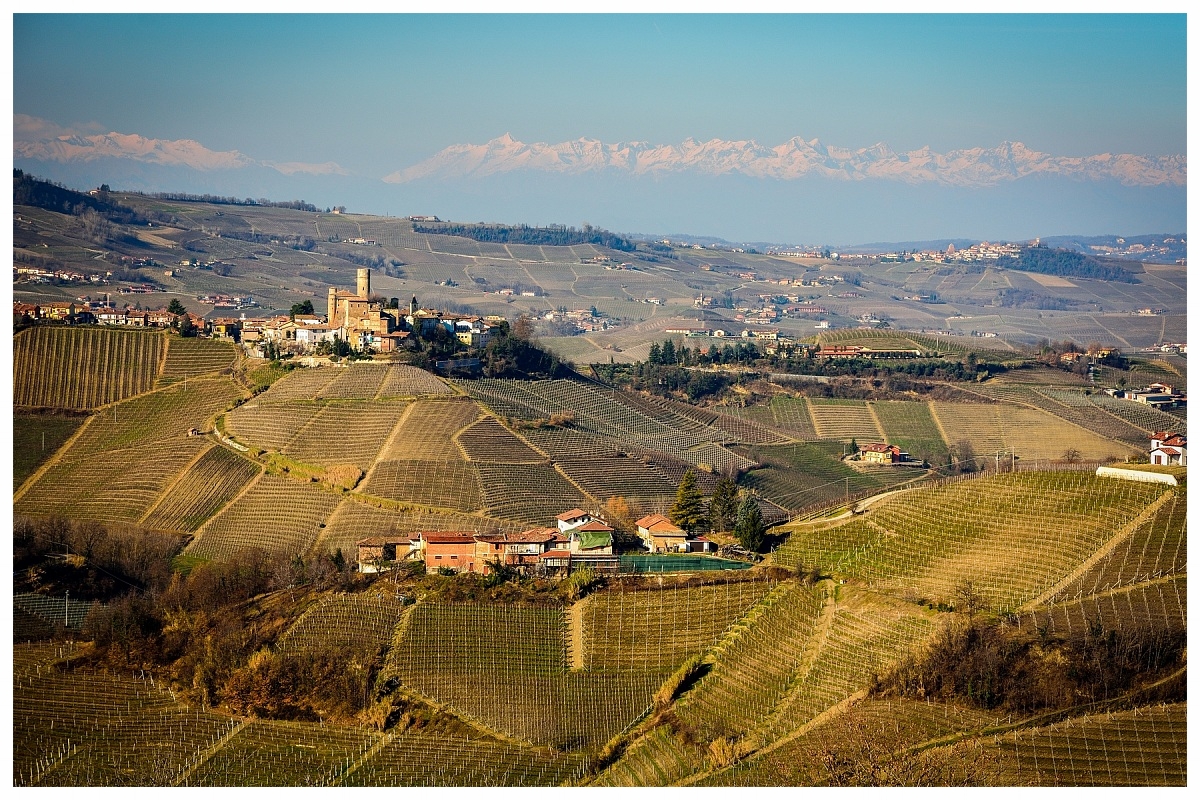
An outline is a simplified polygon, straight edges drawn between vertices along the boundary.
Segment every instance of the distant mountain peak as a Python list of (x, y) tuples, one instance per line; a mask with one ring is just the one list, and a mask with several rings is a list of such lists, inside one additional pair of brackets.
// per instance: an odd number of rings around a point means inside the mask
[(605, 171), (642, 175), (685, 173), (713, 175), (737, 174), (785, 181), (814, 175), (839, 180), (887, 180), (915, 184), (931, 183), (964, 187), (984, 187), (1035, 176), (1065, 177), (1077, 180), (1114, 180), (1129, 186), (1186, 185), (1186, 155), (1153, 156), (1108, 153), (1082, 157), (1058, 156), (1038, 152), (1019, 142), (1004, 141), (992, 148), (980, 147), (937, 153), (928, 146), (898, 154), (884, 141), (865, 148), (852, 149), (826, 145), (816, 138), (807, 141), (798, 135), (775, 147), (765, 146), (753, 139), (730, 141), (715, 138), (700, 142), (689, 136), (677, 145), (654, 145), (638, 141), (607, 144), (587, 136), (553, 145), (544, 142), (524, 143), (507, 133), (482, 145), (454, 144), (424, 161), (386, 176), (383, 181), (394, 183), (451, 178), (480, 178), (517, 171), (533, 171), (575, 175)]

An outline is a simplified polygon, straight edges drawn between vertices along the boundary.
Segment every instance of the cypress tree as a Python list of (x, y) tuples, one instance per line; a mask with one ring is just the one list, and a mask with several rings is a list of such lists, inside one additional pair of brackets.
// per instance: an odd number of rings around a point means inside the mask
[(725, 476), (719, 482), (710, 500), (709, 509), (709, 526), (712, 531), (727, 531), (731, 530), (736, 520), (738, 506), (737, 495), (737, 486), (731, 477)]
[(757, 552), (762, 548), (765, 538), (766, 528), (759, 505), (753, 496), (748, 494), (741, 504), (738, 510), (737, 521), (734, 532), (740, 544), (748, 551)]
[(675, 503), (671, 508), (668, 515), (673, 523), (686, 531), (691, 532), (703, 526), (707, 518), (703, 503), (703, 498), (698, 488), (694, 470), (688, 469), (684, 474), (679, 485)]

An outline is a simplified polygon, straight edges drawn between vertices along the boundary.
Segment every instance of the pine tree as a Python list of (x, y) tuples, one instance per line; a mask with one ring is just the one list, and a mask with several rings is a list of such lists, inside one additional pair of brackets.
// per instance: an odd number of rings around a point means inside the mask
[(686, 531), (691, 532), (702, 527), (707, 519), (703, 503), (703, 498), (698, 488), (694, 472), (689, 468), (684, 474), (679, 485), (675, 503), (671, 508), (668, 515), (673, 523)]
[(727, 531), (731, 530), (736, 520), (738, 505), (737, 496), (738, 492), (736, 484), (731, 477), (725, 476), (719, 482), (710, 500), (709, 509), (709, 526), (712, 531)]
[(766, 528), (758, 502), (752, 495), (747, 495), (738, 509), (737, 520), (734, 533), (742, 547), (752, 552), (758, 552), (761, 548), (765, 539)]
[(655, 342), (650, 345), (647, 362), (651, 364), (661, 364), (661, 351), (659, 343)]
[(677, 363), (677, 355), (675, 346), (673, 340), (665, 340), (661, 349), (661, 360), (664, 365), (673, 365)]

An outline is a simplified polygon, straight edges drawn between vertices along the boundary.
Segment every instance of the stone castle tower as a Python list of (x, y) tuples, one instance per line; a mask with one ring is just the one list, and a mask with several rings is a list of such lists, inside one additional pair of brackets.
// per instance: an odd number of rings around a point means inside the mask
[(356, 293), (359, 298), (367, 299), (370, 295), (370, 276), (371, 270), (368, 268), (358, 268), (357, 273)]

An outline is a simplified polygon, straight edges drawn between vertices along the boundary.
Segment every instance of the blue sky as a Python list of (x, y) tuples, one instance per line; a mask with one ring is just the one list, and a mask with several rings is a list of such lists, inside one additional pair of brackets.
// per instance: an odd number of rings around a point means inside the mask
[(1055, 156), (1081, 156), (1107, 152), (1162, 155), (1186, 153), (1186, 24), (1184, 15), (930, 15), (862, 15), (381, 16), (18, 15), (14, 17), (14, 112), (96, 132), (115, 131), (165, 139), (193, 139), (213, 150), (237, 150), (258, 160), (338, 163), (358, 177), (376, 179), (460, 142), (480, 144), (508, 131), (524, 142), (558, 142), (582, 137), (667, 144), (715, 138), (777, 144), (795, 136), (853, 149), (883, 141), (899, 152), (930, 145), (937, 152), (1017, 141)]

